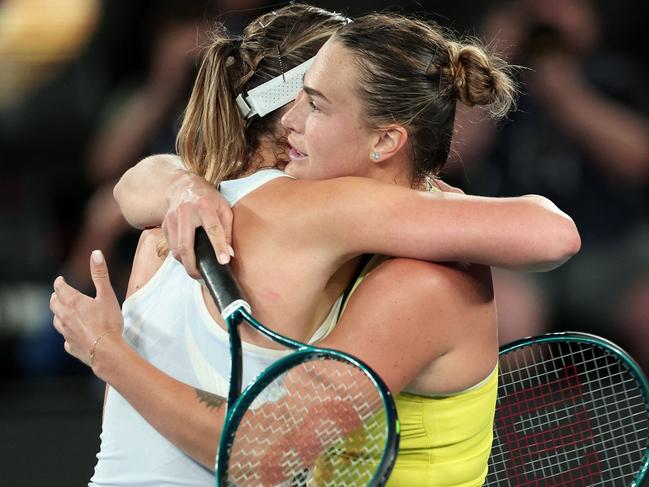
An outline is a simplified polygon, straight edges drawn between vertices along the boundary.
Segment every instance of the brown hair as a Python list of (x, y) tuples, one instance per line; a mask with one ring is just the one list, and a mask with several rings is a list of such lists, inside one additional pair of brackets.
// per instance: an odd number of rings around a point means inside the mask
[(413, 183), (417, 183), (427, 176), (438, 174), (447, 160), (452, 137), (457, 100), (469, 106), (487, 105), (493, 117), (503, 117), (514, 104), (515, 85), (509, 73), (510, 68), (496, 56), (489, 54), (475, 41), (464, 43), (455, 40), (453, 36), (435, 24), (394, 14), (369, 14), (343, 27), (335, 34), (334, 39), (353, 52), (357, 64), (360, 69), (358, 92), (364, 107), (364, 117), (369, 126), (376, 128), (392, 124), (402, 125), (409, 131), (408, 146), (413, 163), (412, 174)]
[(259, 17), (247, 26), (241, 38), (230, 38), (221, 24), (213, 30), (211, 41), (205, 52), (177, 139), (177, 152), (190, 170), (216, 185), (223, 180), (237, 177), (254, 167), (255, 156), (263, 137), (270, 137), (277, 144), (276, 157), (286, 153), (283, 132), (279, 127), (280, 109), (263, 117), (244, 118), (240, 113), (235, 100), (238, 95), (280, 75), (314, 56), (324, 43), (347, 19), (341, 15), (307, 5), (293, 4)]

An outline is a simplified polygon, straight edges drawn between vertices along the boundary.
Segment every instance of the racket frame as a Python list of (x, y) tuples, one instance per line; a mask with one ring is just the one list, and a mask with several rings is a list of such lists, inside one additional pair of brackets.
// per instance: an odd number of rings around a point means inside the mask
[(256, 330), (279, 343), (294, 350), (291, 354), (276, 361), (258, 375), (232, 404), (228, 402), (228, 409), (219, 444), (217, 456), (217, 486), (227, 486), (226, 480), (228, 472), (229, 453), (233, 438), (232, 434), (237, 428), (249, 407), (258, 395), (269, 383), (295, 366), (314, 358), (328, 357), (345, 362), (349, 362), (362, 370), (380, 392), (381, 398), (386, 415), (386, 447), (375, 473), (368, 486), (375, 487), (385, 485), (392, 470), (398, 452), (400, 428), (395, 404), (389, 389), (382, 379), (365, 363), (354, 357), (339, 351), (310, 346), (290, 339), (274, 332), (259, 322), (244, 309), (240, 307), (234, 314), (240, 316), (231, 320), (240, 324), (245, 318)]
[[(503, 357), (509, 353), (526, 347), (538, 344), (552, 342), (574, 342), (592, 345), (602, 348), (613, 354), (629, 367), (630, 372), (638, 384), (641, 391), (645, 399), (645, 405), (649, 417), (649, 380), (635, 360), (622, 348), (608, 339), (592, 334), (581, 332), (555, 332), (532, 337), (528, 337), (508, 343), (500, 347), (499, 352), (499, 357)], [(649, 439), (648, 437), (644, 455), (644, 463), (638, 471), (634, 480), (629, 487), (640, 487), (649, 475)]]
[[(375, 487), (384, 485), (390, 474), (397, 456), (400, 436), (400, 429), (395, 402), (389, 389), (380, 376), (361, 360), (340, 351), (315, 347), (291, 339), (277, 333), (262, 324), (251, 315), (249, 303), (242, 299), (242, 293), (228, 265), (221, 265), (217, 263), (210, 241), (204, 229), (200, 227), (196, 229), (195, 250), (197, 258), (197, 266), (208, 290), (226, 323), (228, 330), (231, 355), (231, 371), (226, 414), (217, 452), (216, 473), (216, 486), (226, 486), (225, 478), (228, 467), (227, 463), (231, 443), (226, 431), (235, 430), (249, 405), (263, 388), (273, 379), (293, 366), (305, 362), (307, 357), (320, 356), (329, 356), (341, 361), (349, 362), (364, 372), (370, 379), (380, 394), (386, 414), (386, 447), (374, 476), (368, 486)], [(239, 327), (244, 320), (265, 336), (293, 351), (291, 354), (276, 361), (259, 374), (241, 394), (242, 378), (242, 348)]]

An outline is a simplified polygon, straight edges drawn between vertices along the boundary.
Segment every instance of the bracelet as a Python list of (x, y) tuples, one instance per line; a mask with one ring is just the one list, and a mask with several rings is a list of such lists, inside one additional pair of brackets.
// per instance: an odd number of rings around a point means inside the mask
[(94, 367), (93, 366), (95, 355), (95, 348), (96, 346), (103, 337), (112, 332), (121, 331), (120, 329), (109, 329), (98, 336), (93, 343), (89, 350), (90, 359), (89, 363), (90, 367)]

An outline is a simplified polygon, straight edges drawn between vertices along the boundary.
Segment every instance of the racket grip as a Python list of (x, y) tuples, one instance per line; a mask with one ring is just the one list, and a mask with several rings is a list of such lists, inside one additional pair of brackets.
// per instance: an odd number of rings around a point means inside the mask
[(197, 227), (195, 237), (195, 251), (198, 269), (223, 318), (226, 319), (238, 309), (243, 307), (250, 313), (250, 306), (243, 298), (239, 287), (231, 272), (229, 264), (221, 265), (216, 259), (214, 250), (205, 231), (202, 227)]

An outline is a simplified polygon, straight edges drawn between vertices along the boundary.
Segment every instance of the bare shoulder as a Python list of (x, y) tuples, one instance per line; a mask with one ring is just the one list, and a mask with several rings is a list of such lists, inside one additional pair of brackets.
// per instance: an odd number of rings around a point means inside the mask
[(164, 262), (166, 255), (158, 256), (158, 246), (165, 236), (160, 228), (145, 229), (141, 234), (135, 254), (127, 291), (127, 297), (134, 293), (150, 280)]
[(384, 292), (393, 295), (397, 294), (414, 301), (420, 300), (429, 306), (439, 303), (481, 303), (493, 300), (493, 291), (491, 283), (491, 273), (488, 267), (472, 264), (468, 265), (453, 263), (436, 263), (404, 258), (393, 258), (385, 261), (370, 273), (364, 284), (372, 286), (376, 292)]

